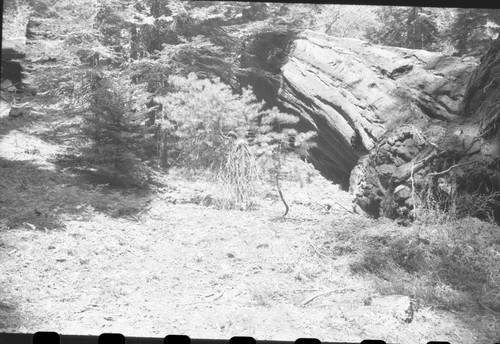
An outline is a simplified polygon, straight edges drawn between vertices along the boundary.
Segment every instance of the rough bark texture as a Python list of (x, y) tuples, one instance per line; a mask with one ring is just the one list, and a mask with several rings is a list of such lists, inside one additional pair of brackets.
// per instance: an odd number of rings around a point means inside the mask
[[(354, 211), (376, 217), (383, 216), (408, 221), (417, 217), (417, 211), (430, 207), (442, 213), (469, 214), (487, 217), (486, 209), (500, 208), (493, 198), (481, 205), (476, 201), (500, 190), (500, 133), (499, 129), (500, 97), (500, 41), (496, 42), (479, 64), (475, 58), (458, 58), (425, 51), (373, 45), (359, 40), (336, 38), (307, 30), (295, 39), (294, 47), (281, 69), (281, 84), (277, 93), (277, 102), (283, 110), (299, 115), (304, 130), (314, 130), (318, 132), (317, 146), (312, 152), (311, 160), (324, 175), (350, 189), (355, 196)], [(500, 219), (500, 211), (496, 209), (496, 218)]]
[[(469, 215), (487, 218), (493, 215), (496, 221), (500, 221), (500, 139), (499, 121), (500, 105), (500, 40), (497, 40), (470, 77), (462, 102), (455, 112), (458, 116), (439, 118), (429, 121), (406, 121), (405, 125), (387, 130), (368, 155), (364, 156), (351, 173), (350, 188), (355, 195), (355, 211), (375, 216), (385, 216), (406, 221), (420, 217), (418, 211), (424, 209), (461, 216)], [(447, 74), (448, 78), (459, 64), (451, 65)], [(435, 91), (429, 95), (436, 100), (437, 95)], [(485, 202), (479, 201), (490, 198)]]
[[(461, 59), (425, 51), (373, 45), (359, 40), (336, 38), (306, 30), (295, 42), (295, 47), (287, 62), (282, 68), (282, 82), (278, 100), (285, 109), (300, 116), (305, 129), (318, 131), (318, 146), (312, 153), (312, 161), (326, 176), (347, 186), (350, 175), (359, 158), (373, 150), (379, 140), (390, 130), (404, 124), (423, 127), (428, 124), (454, 121), (458, 119), (461, 101), (469, 75), (476, 65), (476, 60), (468, 58)], [(396, 159), (398, 163), (407, 162), (413, 154), (409, 153)]]

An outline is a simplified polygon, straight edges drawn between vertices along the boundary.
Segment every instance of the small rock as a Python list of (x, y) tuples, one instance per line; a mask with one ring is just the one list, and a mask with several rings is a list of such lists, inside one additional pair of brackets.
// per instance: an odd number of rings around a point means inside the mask
[(2, 91), (14, 92), (16, 89), (14, 85), (13, 87), (13, 84), (9, 79), (5, 79), (5, 80), (1, 82), (1, 86)]
[(411, 197), (407, 199), (406, 199), (404, 203), (405, 206), (410, 209), (413, 209), (414, 207), (413, 201)]
[(27, 109), (23, 108), (16, 108), (14, 107), (10, 109), (9, 113), (9, 117), (13, 118), (17, 118), (22, 116), (26, 114), (27, 114)]
[(395, 190), (394, 192), (394, 196), (399, 200), (407, 200), (411, 195), (411, 190), (408, 186), (404, 185), (398, 185)]
[(234, 254), (230, 253), (227, 253), (227, 257), (230, 258), (234, 258), (235, 257)]
[(408, 215), (409, 211), (410, 210), (406, 207), (402, 206), (403, 207), (399, 207), (396, 209), (396, 213), (402, 217), (404, 217)]

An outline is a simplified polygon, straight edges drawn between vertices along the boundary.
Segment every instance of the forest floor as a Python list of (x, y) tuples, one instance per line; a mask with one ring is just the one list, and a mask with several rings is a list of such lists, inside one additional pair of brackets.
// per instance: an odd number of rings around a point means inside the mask
[(10, 332), (56, 331), (62, 334), (98, 335), (104, 332), (118, 332), (128, 336), (145, 336), (160, 337), (170, 334), (184, 334), (194, 338), (229, 338), (236, 335), (265, 340), (295, 340), (301, 337), (313, 337), (325, 341), (359, 341), (365, 339), (382, 339), (388, 342), (423, 343), (433, 340), (444, 340), (454, 343), (492, 343), (491, 338), (475, 326), (480, 322), (495, 322), (491, 317), (476, 318), (423, 304), (407, 322), (409, 298), (403, 295), (381, 295), (370, 278), (351, 273), (349, 264), (359, 252), (330, 255), (325, 233), (332, 230), (347, 231), (369, 226), (384, 226), (388, 222), (365, 219), (346, 210), (351, 208), (351, 195), (318, 175), (302, 187), (293, 177), (283, 182), (282, 190), (290, 205), (290, 213), (282, 219), (283, 205), (270, 184), (268, 193), (253, 211), (226, 211), (203, 205), (200, 201), (211, 187), (207, 180), (188, 178), (177, 170), (158, 177), (158, 186), (148, 191), (125, 191), (94, 184), (74, 169), (59, 163), (61, 154), (71, 154), (71, 146), (63, 144), (63, 137), (71, 137), (70, 126), (56, 120), (56, 116), (26, 114), (17, 118), (0, 117), (0, 294), (0, 330)]

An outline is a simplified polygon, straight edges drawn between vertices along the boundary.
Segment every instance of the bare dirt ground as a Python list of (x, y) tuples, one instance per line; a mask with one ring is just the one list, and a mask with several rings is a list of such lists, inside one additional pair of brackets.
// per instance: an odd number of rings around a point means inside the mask
[(270, 185), (268, 195), (254, 211), (223, 211), (194, 202), (210, 187), (203, 180), (190, 180), (175, 172), (161, 178), (162, 186), (150, 192), (122, 192), (89, 183), (70, 169), (52, 164), (56, 155), (68, 149), (50, 142), (47, 126), (41, 119), (25, 118), (16, 119), (1, 118), (0, 155), (0, 292), (0, 330), (10, 332), (56, 331), (62, 334), (98, 335), (104, 332), (118, 332), (128, 336), (149, 336), (160, 337), (170, 334), (185, 334), (193, 338), (229, 338), (236, 335), (265, 340), (295, 340), (301, 337), (313, 337), (325, 341), (359, 341), (365, 339), (381, 339), (389, 342), (422, 343), (432, 340), (445, 340), (455, 343), (473, 343), (490, 342), (482, 333), (456, 315), (427, 306), (420, 307), (410, 322), (405, 321), (409, 302), (407, 296), (378, 294), (370, 280), (351, 273), (348, 264), (354, 254), (330, 257), (321, 240), (325, 231), (333, 227), (354, 226), (367, 220), (350, 213), (350, 195), (318, 176), (302, 188), (296, 180), (284, 182), (283, 191), (290, 204), (290, 214), (282, 219), (283, 206)]

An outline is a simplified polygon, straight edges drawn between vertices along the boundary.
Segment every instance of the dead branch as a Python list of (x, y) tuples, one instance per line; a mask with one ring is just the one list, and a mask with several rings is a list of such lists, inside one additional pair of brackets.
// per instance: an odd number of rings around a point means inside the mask
[(219, 299), (224, 295), (224, 291), (222, 291), (222, 292), (215, 296), (211, 301), (211, 302), (215, 301)]
[(353, 211), (346, 208), (342, 205), (339, 203), (335, 201), (332, 202), (336, 204), (340, 207), (343, 208), (346, 212), (353, 213), (354, 213)]
[(303, 301), (301, 305), (304, 306), (306, 305), (315, 299), (321, 296), (336, 292), (342, 291), (345, 290), (351, 289), (353, 288), (343, 287), (345, 288), (340, 288), (326, 291), (316, 294), (304, 301)]
[(485, 305), (479, 301), (477, 301), (479, 305), (480, 305), (486, 309), (496, 314), (500, 314), (500, 312), (498, 312), (494, 310), (493, 310)]
[(320, 252), (319, 251), (312, 242), (310, 236), (306, 239), (308, 239), (308, 241), (318, 255), (328, 258), (332, 258)]
[(475, 161), (470, 161), (468, 162), (462, 163), (454, 165), (450, 167), (446, 170), (439, 172), (435, 172), (427, 174), (430, 176), (436, 176), (448, 173), (449, 172), (454, 168), (461, 166), (467, 165), (470, 164), (475, 163)]
[(183, 267), (199, 272), (204, 273), (205, 275), (209, 275), (208, 274), (206, 271), (199, 269), (187, 266), (188, 265), (184, 264)]
[(475, 137), (470, 144), (464, 151), (466, 152), (470, 152), (469, 151), (473, 146), (476, 142), (481, 140), (481, 136), (479, 137)]

